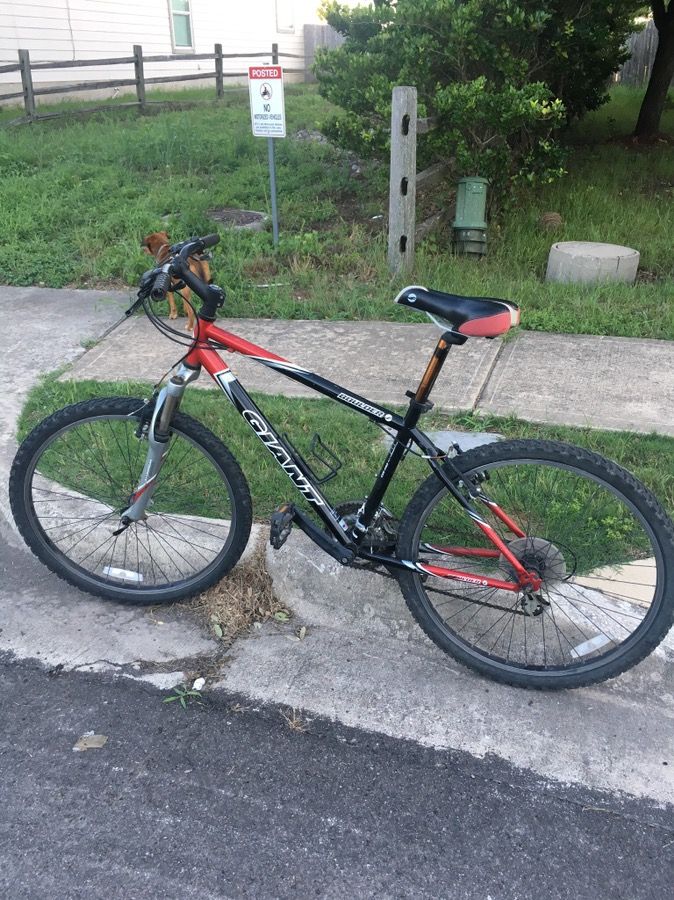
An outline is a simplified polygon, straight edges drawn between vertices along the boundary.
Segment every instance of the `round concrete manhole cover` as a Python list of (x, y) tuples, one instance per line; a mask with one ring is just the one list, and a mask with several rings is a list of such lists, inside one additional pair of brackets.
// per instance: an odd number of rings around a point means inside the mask
[(220, 223), (227, 227), (238, 229), (261, 230), (265, 227), (269, 217), (266, 213), (236, 208), (219, 207), (208, 210), (207, 214), (210, 219)]

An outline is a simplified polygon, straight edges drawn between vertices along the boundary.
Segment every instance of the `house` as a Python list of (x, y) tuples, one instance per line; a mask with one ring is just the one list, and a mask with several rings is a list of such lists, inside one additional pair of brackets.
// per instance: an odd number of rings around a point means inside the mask
[[(232, 3), (225, 0), (128, 0), (0, 0), (0, 67), (16, 63), (20, 49), (29, 51), (31, 64), (36, 62), (130, 58), (133, 45), (141, 45), (144, 56), (186, 54), (194, 59), (145, 63), (145, 78), (213, 72), (214, 60), (196, 59), (199, 54), (212, 53), (216, 42), (222, 45), (223, 54), (258, 53), (252, 58), (224, 59), (224, 73), (240, 73), (256, 62), (271, 61), (271, 43), (278, 43), (280, 53), (295, 54), (298, 58), (280, 60), (285, 68), (300, 70), (288, 78), (300, 79), (313, 58), (313, 45), (325, 42), (320, 34), (328, 31), (317, 15), (319, 0), (248, 0), (244, 3)], [(112, 66), (89, 66), (70, 69), (39, 69), (32, 72), (35, 88), (75, 82), (134, 78), (133, 64), (128, 63)], [(0, 95), (21, 89), (20, 75), (16, 72), (0, 72)], [(305, 32), (310, 31), (308, 59), (305, 55)], [(112, 90), (104, 89), (91, 96), (109, 96)], [(264, 51), (270, 56), (265, 60), (258, 55)]]

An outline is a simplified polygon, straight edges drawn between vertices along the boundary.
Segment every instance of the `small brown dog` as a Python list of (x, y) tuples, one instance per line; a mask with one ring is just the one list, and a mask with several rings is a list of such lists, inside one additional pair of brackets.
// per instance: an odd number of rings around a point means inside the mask
[[(153, 256), (157, 265), (163, 264), (169, 256), (170, 240), (166, 231), (151, 234), (142, 239), (141, 246), (143, 251)], [(188, 262), (190, 271), (197, 277), (207, 283), (211, 281), (210, 267), (207, 260), (199, 256), (190, 256)], [(186, 302), (183, 304), (184, 312), (187, 316), (186, 330), (193, 331), (195, 324), (195, 314), (189, 302), (191, 291), (186, 286), (180, 290)], [(175, 320), (178, 316), (174, 293), (170, 291), (167, 295), (170, 310), (169, 318)], [(173, 283), (177, 283), (177, 279), (173, 279)]]

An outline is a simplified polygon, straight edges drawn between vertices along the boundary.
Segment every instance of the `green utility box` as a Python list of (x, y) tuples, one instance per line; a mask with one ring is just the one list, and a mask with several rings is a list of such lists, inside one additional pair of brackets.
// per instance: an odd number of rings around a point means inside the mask
[(486, 204), (488, 179), (475, 176), (462, 178), (458, 181), (456, 200), (456, 215), (453, 225), (453, 245), (456, 253), (475, 256), (483, 256), (486, 252), (486, 231), (487, 227), (486, 218)]

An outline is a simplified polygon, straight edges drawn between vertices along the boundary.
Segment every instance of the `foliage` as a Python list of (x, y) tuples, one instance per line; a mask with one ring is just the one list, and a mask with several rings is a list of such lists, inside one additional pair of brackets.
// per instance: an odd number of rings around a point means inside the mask
[(381, 151), (387, 147), (391, 90), (397, 83), (417, 86), (421, 114), (438, 116), (439, 126), (429, 139), (433, 151), (442, 158), (455, 158), (458, 172), (488, 176), (501, 189), (511, 179), (547, 182), (563, 173), (560, 147), (553, 135), (562, 123), (600, 105), (606, 97), (607, 78), (627, 57), (622, 45), (633, 28), (634, 0), (617, 0), (609, 6), (577, 0), (556, 0), (544, 4), (538, 0), (396, 0), (378, 0), (374, 8), (358, 7), (354, 11), (334, 0), (328, 0), (321, 10), (327, 21), (347, 38), (341, 48), (317, 54), (316, 70), (322, 95), (349, 112), (330, 121), (330, 134), (343, 144), (359, 151)]

